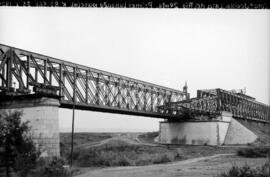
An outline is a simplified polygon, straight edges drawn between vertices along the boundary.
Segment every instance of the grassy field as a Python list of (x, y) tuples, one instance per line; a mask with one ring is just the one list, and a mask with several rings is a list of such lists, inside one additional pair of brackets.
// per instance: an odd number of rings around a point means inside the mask
[[(153, 164), (162, 164), (170, 166), (169, 162), (174, 162), (178, 163), (183, 160), (189, 160), (201, 158), (207, 158), (219, 154), (223, 155), (226, 154), (234, 154), (232, 157), (244, 163), (246, 157), (249, 163), (260, 159), (257, 158), (265, 158), (267, 153), (269, 153), (269, 147), (256, 144), (249, 145), (248, 147), (227, 146), (222, 146), (218, 147), (214, 146), (202, 146), (180, 145), (160, 145), (154, 141), (158, 134), (158, 132), (149, 132), (145, 133), (74, 133), (74, 146), (73, 163), (79, 174), (89, 173), (89, 169), (107, 169), (99, 167), (130, 166), (145, 166)], [(249, 170), (250, 173), (259, 174), (265, 174), (265, 168), (264, 167), (256, 169), (250, 168), (248, 166), (242, 167), (242, 163), (238, 166), (234, 166), (229, 169), (232, 164), (226, 161), (226, 158), (218, 158), (218, 161), (213, 163), (218, 164), (222, 162), (227, 171), (223, 170), (223, 167), (217, 165), (217, 169), (212, 169), (211, 173), (209, 172), (209, 168), (212, 168), (213, 164), (207, 165), (207, 160), (200, 162), (198, 162), (205, 174), (215, 174), (215, 176), (222, 177), (235, 177), (235, 174), (246, 175), (243, 171), (243, 169)], [(61, 149), (61, 156), (68, 161), (70, 157), (70, 142), (71, 140), (70, 133), (60, 133)], [(177, 173), (189, 173), (190, 167), (186, 169), (182, 170), (182, 172), (176, 169)], [(156, 168), (150, 166), (149, 170)], [(152, 177), (157, 175), (154, 171)], [(197, 172), (194, 172), (194, 177), (196, 176)], [(106, 173), (101, 170), (99, 173)], [(202, 173), (199, 169), (197, 173)], [(195, 169), (198, 167), (191, 167)], [(252, 160), (248, 159), (252, 157)], [(123, 173), (127, 173), (124, 170)]]
[[(112, 133), (92, 133), (86, 132), (88, 133), (74, 133), (74, 147), (75, 147), (82, 144), (86, 143), (97, 142), (110, 138), (112, 138)], [(71, 137), (71, 133), (60, 133), (60, 152), (62, 157), (69, 158), (68, 156), (70, 152)]]
[[(135, 136), (134, 137), (135, 133), (77, 133), (74, 134), (74, 152), (73, 159), (76, 166), (81, 167), (89, 167), (112, 166), (137, 166), (154, 164), (165, 163), (187, 159), (196, 157), (200, 157), (217, 154), (228, 153), (236, 153), (236, 148), (231, 148), (207, 146), (192, 146), (162, 145), (157, 145), (153, 140), (158, 136), (157, 132), (149, 132), (147, 133), (142, 133)], [(64, 133), (60, 135), (61, 147), (61, 156), (68, 160), (70, 152), (70, 134)], [(87, 146), (87, 148), (76, 148), (84, 144), (88, 143), (97, 143), (105, 140), (107, 140), (106, 143), (101, 143), (97, 145), (91, 146)], [(129, 137), (133, 141), (139, 140), (141, 143), (134, 144), (130, 144), (130, 142), (125, 140)], [(144, 143), (154, 144), (152, 146), (143, 144)]]
[[(74, 133), (74, 144), (75, 146), (81, 144), (89, 142), (95, 142), (110, 138), (114, 136), (113, 133), (94, 133), (84, 132), (82, 133)], [(60, 133), (60, 142), (64, 143), (64, 144), (72, 142), (71, 141), (71, 133)]]
[(74, 160), (77, 165), (81, 167), (99, 166), (136, 166), (152, 164), (164, 163), (184, 159), (184, 158), (181, 154), (177, 152), (177, 148), (172, 150), (165, 147), (156, 147), (140, 145), (131, 145), (119, 140), (112, 140), (109, 144), (105, 144), (100, 146), (82, 150), (80, 151), (76, 151), (74, 155)]
[(267, 157), (267, 154), (270, 155), (270, 147), (262, 146), (251, 146), (249, 147), (244, 148), (240, 148), (237, 150), (237, 154), (238, 156), (249, 157), (254, 158)]

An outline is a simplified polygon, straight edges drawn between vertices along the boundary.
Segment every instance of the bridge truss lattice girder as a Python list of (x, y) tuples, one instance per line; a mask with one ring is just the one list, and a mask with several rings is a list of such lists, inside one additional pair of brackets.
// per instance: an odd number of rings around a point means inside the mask
[[(185, 100), (178, 102), (171, 102), (166, 104), (159, 107), (162, 111), (168, 114), (174, 114), (172, 115), (183, 114), (187, 109), (191, 112), (196, 113), (200, 115), (204, 114), (213, 115), (219, 115), (223, 111), (232, 113), (233, 117), (265, 122), (269, 122), (270, 118), (270, 107), (267, 105), (248, 98), (242, 95), (233, 93), (222, 89), (213, 89), (215, 94), (211, 93), (211, 94), (207, 93), (203, 96), (199, 94), (197, 98), (193, 98), (189, 100)], [(198, 93), (202, 92), (198, 89)]]
[[(183, 100), (187, 97), (187, 93), (177, 90), (142, 81), (119, 75), (73, 63), (15, 48), (3, 45), (0, 45), (0, 89), (2, 93), (30, 94), (36, 92), (49, 92), (57, 95), (61, 97), (61, 107), (70, 107), (75, 102), (76, 106), (86, 109), (100, 109), (103, 111), (124, 113), (137, 114), (149, 116), (167, 117), (170, 116), (158, 111), (157, 107), (169, 102), (174, 102)], [(17, 87), (12, 85), (17, 82)], [(16, 91), (13, 89), (16, 87)]]

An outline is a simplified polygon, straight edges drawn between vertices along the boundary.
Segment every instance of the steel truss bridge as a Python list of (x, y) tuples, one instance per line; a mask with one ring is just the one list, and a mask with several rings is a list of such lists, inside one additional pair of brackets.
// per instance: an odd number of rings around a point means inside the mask
[(89, 110), (134, 115), (162, 118), (175, 121), (178, 120), (185, 120), (185, 118), (195, 118), (199, 115), (215, 116), (219, 115), (223, 111), (231, 112), (235, 118), (242, 118), (265, 122), (269, 122), (269, 106), (258, 102), (253, 98), (241, 93), (236, 93), (220, 89), (204, 90), (198, 90), (196, 98), (189, 99), (189, 93), (186, 91), (181, 91), (138, 80), (112, 73), (92, 68), (32, 52), (0, 44), (0, 96), (3, 97), (25, 96), (30, 95), (55, 96), (59, 98), (61, 107), (66, 108), (74, 108), (84, 110)]
[(0, 44), (0, 94), (7, 96), (38, 94), (47, 95), (55, 95), (60, 97), (60, 103), (62, 108), (72, 108), (74, 105), (76, 109), (87, 110), (125, 114), (164, 118), (172, 118), (176, 116), (170, 114), (166, 114), (159, 111), (157, 107), (169, 102), (174, 102), (186, 99), (189, 93), (134, 79), (120, 75), (92, 68), (66, 61), (47, 56), (24, 50)]
[(172, 102), (166, 103), (158, 108), (167, 114), (179, 115), (177, 117), (183, 117), (187, 116), (189, 118), (196, 118), (196, 116), (200, 115), (215, 116), (220, 115), (221, 112), (224, 111), (232, 113), (233, 117), (238, 118), (253, 120), (263, 122), (269, 122), (270, 118), (270, 107), (267, 105), (259, 102), (255, 100), (255, 98), (246, 95), (240, 92), (238, 93), (234, 91), (228, 91), (221, 89), (210, 89), (206, 90), (197, 90), (197, 97), (190, 99), (177, 102)]

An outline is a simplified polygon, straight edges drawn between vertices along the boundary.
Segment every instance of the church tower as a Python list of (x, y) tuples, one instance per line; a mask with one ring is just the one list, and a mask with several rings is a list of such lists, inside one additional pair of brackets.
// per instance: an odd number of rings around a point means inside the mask
[(185, 84), (183, 88), (183, 92), (185, 93), (186, 97), (186, 99), (189, 99), (189, 96), (187, 83), (186, 81)]

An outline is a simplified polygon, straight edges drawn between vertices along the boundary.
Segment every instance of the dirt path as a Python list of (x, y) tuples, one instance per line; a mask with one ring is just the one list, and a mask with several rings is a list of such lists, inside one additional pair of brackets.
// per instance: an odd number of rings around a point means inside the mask
[(248, 164), (254, 166), (262, 165), (268, 160), (265, 158), (260, 158), (256, 159), (244, 158), (239, 157), (229, 154), (219, 154), (211, 156), (197, 158), (166, 164), (143, 166), (116, 167), (114, 167), (90, 170), (86, 173), (76, 177), (181, 177), (204, 177), (213, 176), (223, 171), (226, 171), (234, 164), (241, 166)]
[(219, 154), (211, 156), (197, 158), (166, 164), (157, 165), (141, 166), (117, 167), (114, 167), (90, 170), (86, 173), (75, 177), (181, 177), (210, 177), (227, 170), (234, 164), (241, 166), (247, 164), (255, 167), (256, 166), (261, 165), (268, 160), (265, 158), (259, 158), (255, 159), (245, 158), (238, 157), (230, 154)]

